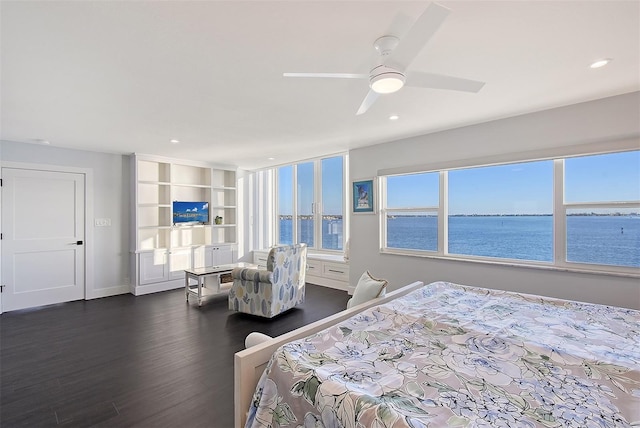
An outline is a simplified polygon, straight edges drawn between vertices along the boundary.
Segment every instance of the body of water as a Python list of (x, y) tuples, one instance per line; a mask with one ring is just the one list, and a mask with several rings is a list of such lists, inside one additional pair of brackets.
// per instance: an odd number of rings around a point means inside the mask
[[(449, 221), (449, 254), (467, 255), (548, 262), (553, 262), (553, 220), (551, 216), (450, 216)], [(621, 266), (640, 267), (640, 216), (567, 216), (567, 260), (571, 262), (590, 263)], [(437, 220), (435, 216), (420, 217), (399, 216), (387, 219), (387, 247), (396, 248), (436, 251), (438, 235)], [(342, 250), (342, 220), (323, 220), (323, 248)], [(314, 241), (312, 220), (300, 219), (301, 240), (312, 245)], [(292, 219), (280, 219), (280, 243), (292, 242)]]
[[(323, 219), (322, 232), (322, 243), (323, 249), (336, 250), (342, 250), (343, 232), (343, 224), (342, 219), (335, 219), (333, 220)], [(315, 239), (313, 227), (313, 220), (306, 219), (299, 220), (300, 241), (306, 243), (310, 246), (314, 246), (316, 240)], [(279, 231), (280, 235), (279, 239), (279, 243), (284, 244), (288, 244), (292, 243), (292, 229), (293, 219), (280, 219)]]

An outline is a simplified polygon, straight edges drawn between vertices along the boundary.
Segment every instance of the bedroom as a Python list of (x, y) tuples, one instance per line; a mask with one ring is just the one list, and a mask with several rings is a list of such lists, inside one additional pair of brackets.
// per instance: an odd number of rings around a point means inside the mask
[[(259, 141), (261, 130), (271, 129), (271, 125), (258, 125), (256, 116), (272, 109), (271, 101), (276, 102), (278, 108), (291, 115), (283, 118), (276, 112), (276, 118), (288, 128), (300, 118), (295, 111), (302, 105), (308, 107), (308, 114), (322, 117), (321, 112), (335, 110), (336, 117), (323, 119), (321, 123), (314, 121), (309, 131), (296, 133), (288, 130), (281, 130), (281, 142), (271, 141), (269, 153), (261, 152), (261, 166), (247, 165), (246, 170), (265, 167), (269, 162), (273, 165), (286, 164), (311, 157), (349, 151), (349, 177), (356, 179), (376, 176), (381, 171), (425, 165), (433, 167), (451, 161), (496, 159), (509, 162), (508, 155), (528, 154), (531, 158), (548, 156), (557, 147), (578, 147), (583, 144), (592, 144), (600, 142), (606, 146), (622, 139), (631, 139), (625, 149), (638, 148), (638, 78), (637, 19), (626, 27), (619, 24), (620, 16), (615, 14), (613, 27), (618, 26), (632, 32), (629, 39), (626, 33), (619, 35), (608, 26), (603, 31), (614, 39), (615, 47), (625, 53), (594, 52), (587, 55), (593, 48), (583, 46), (584, 59), (570, 58), (571, 67), (564, 63), (553, 65), (553, 69), (563, 68), (580, 69), (581, 77), (564, 75), (561, 80), (548, 79), (546, 88), (521, 90), (510, 100), (511, 104), (502, 106), (507, 111), (500, 113), (486, 114), (486, 120), (476, 120), (462, 124), (450, 125), (444, 125), (424, 131), (404, 130), (396, 136), (385, 137), (386, 133), (394, 134), (398, 131), (389, 127), (394, 125), (387, 121), (387, 110), (382, 103), (377, 105), (369, 112), (374, 116), (355, 118), (355, 111), (363, 95), (362, 88), (348, 86), (343, 82), (337, 82), (335, 88), (331, 82), (293, 82), (296, 91), (304, 91), (304, 96), (285, 109), (280, 95), (257, 85), (248, 85), (248, 90), (265, 91), (271, 97), (248, 108), (231, 94), (231, 98), (220, 102), (232, 108), (233, 112), (210, 111), (211, 118), (218, 114), (228, 114), (227, 120), (250, 121), (256, 127), (247, 127), (247, 141)], [(101, 297), (129, 292), (130, 273), (129, 250), (129, 229), (132, 211), (129, 200), (131, 184), (129, 158), (120, 154), (135, 151), (146, 153), (152, 149), (147, 148), (162, 145), (160, 154), (176, 158), (185, 158), (184, 154), (190, 150), (188, 139), (174, 134), (186, 132), (181, 127), (192, 126), (191, 119), (172, 125), (172, 118), (178, 109), (169, 101), (183, 103), (188, 95), (201, 102), (196, 95), (198, 88), (180, 94), (170, 93), (159, 101), (150, 95), (155, 93), (144, 86), (142, 92), (137, 92), (135, 87), (124, 86), (119, 88), (118, 95), (123, 97), (124, 105), (113, 106), (105, 102), (95, 111), (86, 106), (92, 106), (91, 100), (75, 99), (79, 94), (64, 88), (73, 88), (68, 79), (79, 79), (87, 85), (79, 69), (59, 68), (68, 74), (61, 76), (53, 72), (63, 65), (46, 62), (45, 69), (52, 75), (37, 79), (38, 84), (30, 86), (12, 86), (12, 79), (18, 79), (18, 75), (31, 76), (27, 71), (10, 69), (6, 58), (20, 53), (11, 50), (12, 45), (6, 46), (7, 38), (3, 33), (3, 96), (2, 143), (0, 154), (2, 162), (51, 164), (94, 169), (94, 218), (111, 218), (111, 228), (94, 229), (93, 258), (93, 273), (87, 293), (88, 298)], [(618, 305), (640, 307), (640, 294), (637, 287), (637, 278), (629, 277), (588, 273), (532, 269), (514, 266), (500, 266), (452, 260), (428, 259), (385, 254), (379, 253), (379, 235), (370, 232), (378, 230), (377, 216), (361, 216), (351, 217), (350, 283), (356, 282), (361, 272), (376, 265), (376, 273), (389, 279), (398, 285), (410, 283), (418, 277), (427, 281), (445, 278), (457, 282), (501, 288), (515, 288), (519, 291), (531, 292), (559, 297)], [(285, 71), (348, 71), (359, 68), (358, 60), (367, 61), (371, 52), (354, 53), (358, 48), (352, 47), (350, 51), (343, 53), (317, 53), (312, 60), (303, 52), (298, 58), (290, 59), (286, 68), (270, 61), (280, 59), (281, 52), (264, 58), (259, 52), (255, 54), (272, 73), (279, 74)], [(429, 55), (421, 60), (421, 68), (473, 78), (490, 81), (491, 76), (473, 75), (470, 62), (480, 60), (482, 51), (475, 51), (472, 58), (447, 56), (447, 49), (462, 49), (445, 43), (438, 44), (434, 42), (431, 46), (436, 64), (430, 65)], [(437, 118), (438, 108), (453, 116), (464, 113), (463, 105), (479, 108), (476, 103), (483, 105), (486, 101), (474, 101), (468, 97), (483, 96), (483, 91), (475, 95), (428, 91), (425, 95), (429, 102), (429, 109), (418, 118), (410, 118), (404, 114), (396, 123), (411, 122), (413, 127), (425, 117)], [(297, 155), (289, 152), (291, 147), (298, 147), (293, 142), (305, 135), (318, 133), (333, 126), (337, 129), (341, 126), (359, 126), (372, 129), (373, 136), (366, 143), (386, 143), (367, 147), (358, 147), (356, 139), (348, 130), (344, 133), (350, 136), (336, 145), (331, 145), (332, 138), (337, 138), (329, 133), (322, 143), (314, 141), (310, 148), (302, 149)], [(157, 122), (148, 122), (149, 117), (140, 117), (134, 120), (146, 129), (154, 128), (162, 131), (152, 132), (153, 145), (138, 149), (134, 144), (144, 138), (138, 135), (119, 135), (126, 129), (130, 129), (129, 116), (144, 108), (156, 113), (155, 106), (141, 105), (142, 100), (130, 99), (136, 96), (151, 100), (152, 104), (170, 104), (169, 112), (155, 114), (168, 126)], [(2, 2), (3, 31), (21, 31), (17, 27), (21, 19), (26, 19), (24, 28), (32, 28), (36, 41), (45, 39), (36, 29), (49, 28), (42, 23), (47, 13), (37, 14), (28, 19), (28, 11), (18, 8), (19, 15), (12, 26), (4, 22), (10, 18), (8, 2)], [(345, 19), (336, 35), (350, 41), (348, 35), (353, 33), (352, 25), (368, 27), (358, 45), (368, 48), (376, 37), (388, 29), (379, 23), (367, 24), (351, 18), (345, 11)], [(81, 124), (93, 123), (95, 127), (80, 137), (71, 136), (65, 141), (61, 130), (41, 117), (35, 122), (24, 122), (25, 117), (52, 114), (54, 109), (61, 108), (58, 104), (73, 105), (74, 109), (54, 118), (67, 129), (82, 128)], [(234, 154), (235, 134), (242, 127), (238, 124), (238, 128), (221, 135), (216, 127), (212, 132), (213, 138), (216, 142), (211, 163), (221, 156), (230, 156), (224, 163), (232, 163), (233, 158), (240, 159), (246, 155)], [(101, 46), (109, 59), (98, 64), (106, 73), (122, 63), (124, 52), (113, 51), (101, 37), (95, 35), (92, 42), (102, 42)], [(251, 81), (252, 74), (249, 66), (235, 73), (231, 70), (222, 70), (220, 75), (234, 82), (234, 91)], [(555, 21), (548, 23), (546, 38), (540, 42), (545, 50), (538, 47), (535, 52), (548, 51), (554, 44), (552, 37), (562, 34), (572, 34)], [(456, 12), (450, 17), (458, 29), (471, 24), (463, 3), (457, 6), (455, 2), (445, 3)], [(414, 92), (403, 91), (397, 95), (403, 97), (397, 103), (406, 104), (406, 112), (420, 108), (425, 99)], [(326, 34), (318, 29), (318, 23), (317, 31), (309, 45), (328, 51), (334, 51), (338, 42), (323, 44)], [(608, 71), (606, 67), (598, 71), (588, 69), (588, 62), (594, 60), (593, 56), (606, 56), (615, 58)], [(91, 19), (83, 22), (87, 10), (75, 10), (68, 13), (61, 22), (74, 23), (92, 23)], [(101, 150), (93, 150), (90, 143), (99, 139), (97, 134), (105, 134), (111, 129), (116, 130), (110, 136), (112, 144), (108, 144)], [(503, 52), (488, 52), (489, 57), (500, 62), (497, 67), (505, 66), (513, 46), (508, 45)], [(424, 3), (406, 3), (402, 12), (414, 19), (425, 7)], [(561, 94), (562, 89), (571, 89), (571, 94), (564, 94), (564, 98), (550, 99), (543, 105), (533, 105), (536, 96)], [(389, 25), (388, 20), (395, 15), (392, 8), (386, 9), (381, 6), (381, 10), (375, 10), (375, 16)], [(569, 36), (564, 46), (550, 58), (556, 60), (574, 44), (576, 48), (582, 45)], [(543, 71), (532, 66), (527, 75), (526, 85), (547, 79), (535, 79)], [(13, 87), (31, 96), (25, 105), (17, 102), (20, 98), (8, 90), (5, 85)], [(194, 43), (186, 54), (200, 55), (213, 49)], [(247, 44), (256, 43), (256, 39), (247, 40), (235, 32), (232, 38), (237, 45), (247, 49)], [(247, 236), (242, 244), (247, 252), (253, 249), (251, 242), (264, 242), (260, 236)], [(526, 21), (520, 24), (536, 27), (544, 20), (544, 15), (527, 13), (534, 22)], [(266, 16), (280, 24), (285, 20), (281, 11), (267, 11)], [(32, 91), (43, 90), (48, 84), (63, 89), (61, 93), (42, 92), (44, 99)], [(457, 43), (476, 43), (478, 35), (466, 33), (464, 37), (457, 38)], [(64, 50), (63, 60), (75, 65), (79, 59), (71, 55), (72, 50)], [(106, 94), (95, 89), (86, 93), (93, 99), (105, 100)], [(144, 37), (128, 27), (131, 33), (122, 32), (122, 37), (137, 40)], [(9, 114), (14, 111), (12, 103), (17, 103), (25, 116), (20, 119)], [(248, 25), (259, 27), (260, 19), (247, 12)], [(94, 123), (95, 117), (89, 113), (94, 113), (98, 116), (111, 116), (109, 123)], [(499, 46), (500, 34), (492, 34), (493, 39), (484, 42), (492, 47)], [(179, 145), (170, 146), (169, 139), (178, 137), (186, 140)], [(586, 73), (614, 73), (603, 80)], [(134, 67), (128, 71), (134, 74), (148, 70), (136, 61), (139, 71)], [(232, 63), (241, 59), (227, 52), (225, 59)], [(200, 118), (197, 102), (189, 117)], [(51, 146), (35, 143), (33, 139), (51, 140)], [(331, 19), (329, 11), (324, 10), (325, 15), (318, 15), (318, 20)], [(193, 158), (204, 158), (203, 151), (193, 150)], [(211, 97), (220, 97), (223, 89), (217, 86)], [(24, 126), (19, 133), (12, 131), (11, 124)], [(630, 18), (638, 15), (622, 10), (621, 15)], [(450, 28), (448, 38), (458, 34), (456, 28)], [(116, 148), (116, 142), (124, 141), (125, 150)], [(637, 7), (637, 2), (625, 2), (626, 7)], [(346, 98), (330, 98), (329, 93), (337, 97), (336, 90)], [(251, 213), (246, 210), (245, 221), (249, 224)], [(531, 58), (522, 58), (526, 65), (535, 58), (533, 54)], [(91, 51), (90, 47), (82, 46), (84, 55)], [(170, 72), (175, 73), (180, 67), (173, 64)], [(123, 120), (118, 126), (113, 125), (115, 118)], [(45, 103), (51, 108), (45, 110), (38, 101)], [(608, 15), (604, 13), (594, 13), (597, 18)], [(101, 77), (98, 73), (90, 75), (90, 79)], [(462, 14), (466, 19), (457, 19), (455, 14)], [(297, 26), (309, 25), (308, 21), (302, 21)], [(36, 66), (25, 70), (43, 70)], [(268, 161), (266, 157), (276, 157), (276, 161)], [(403, 107), (390, 101), (392, 107)], [(529, 107), (520, 107), (528, 102), (532, 103)], [(517, 147), (512, 146), (514, 139), (518, 141)], [(22, 6), (27, 9), (31, 7), (37, 10), (37, 6)], [(119, 40), (118, 48), (122, 48), (122, 40)], [(562, 10), (557, 10), (559, 21)], [(46, 10), (52, 13), (63, 13), (53, 10)], [(436, 66), (437, 62), (442, 64), (440, 70)], [(282, 81), (276, 86), (282, 90)], [(495, 21), (489, 20), (486, 24), (491, 25)], [(525, 72), (521, 69), (512, 75)], [(46, 122), (48, 127), (39, 127)], [(101, 25), (100, 31), (107, 31)], [(39, 59), (44, 62), (46, 56)], [(346, 60), (350, 66), (344, 66)]]

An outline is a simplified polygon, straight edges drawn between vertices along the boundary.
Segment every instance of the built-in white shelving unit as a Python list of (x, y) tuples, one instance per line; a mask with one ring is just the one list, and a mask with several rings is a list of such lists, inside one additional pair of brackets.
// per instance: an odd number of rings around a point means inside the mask
[[(134, 182), (133, 197), (133, 217), (132, 232), (135, 236), (135, 245), (132, 249), (132, 292), (136, 295), (184, 287), (184, 269), (213, 266), (235, 262), (237, 249), (237, 211), (236, 170), (215, 168), (203, 163), (164, 158), (149, 155), (133, 154), (132, 161)], [(173, 224), (173, 201), (204, 202), (209, 203), (209, 221), (203, 224)]]

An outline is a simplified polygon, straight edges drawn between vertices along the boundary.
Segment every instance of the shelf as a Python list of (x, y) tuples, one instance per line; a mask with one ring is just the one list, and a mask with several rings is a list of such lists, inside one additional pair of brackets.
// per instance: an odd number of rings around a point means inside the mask
[(149, 160), (144, 160), (142, 159), (137, 162), (137, 176), (138, 182), (143, 182), (157, 184), (169, 184), (170, 180), (170, 164), (165, 162), (160, 162)]
[(161, 248), (147, 249), (143, 249), (135, 250), (134, 253), (137, 254), (145, 253), (162, 252), (168, 252), (169, 249), (160, 247)]
[(200, 167), (196, 166), (179, 164), (172, 164), (171, 169), (172, 184), (180, 186), (203, 187), (210, 189), (211, 185), (211, 168)]
[[(199, 266), (203, 267), (233, 263), (236, 257), (238, 232), (237, 187), (236, 170), (217, 169), (204, 163), (134, 154), (132, 164), (133, 190), (135, 199), (131, 209), (134, 217), (132, 228), (135, 238), (135, 251), (138, 261), (133, 264), (131, 277), (137, 286), (142, 284), (171, 282), (177, 279), (177, 273), (184, 277), (182, 269), (186, 267)], [(209, 223), (187, 224), (173, 224), (173, 201), (195, 201), (209, 203)], [(214, 224), (214, 217), (223, 217), (223, 224)]]
[(141, 184), (155, 185), (164, 186), (168, 186), (172, 184), (169, 182), (154, 181), (142, 180), (138, 180), (138, 183)]
[(171, 205), (169, 204), (165, 204), (147, 203), (140, 203), (139, 202), (138, 207), (143, 208), (171, 208)]
[(203, 184), (197, 184), (179, 183), (172, 183), (172, 186), (188, 187), (199, 188), (204, 188), (209, 189), (210, 187), (209, 185)]
[(224, 187), (235, 188), (237, 183), (236, 182), (236, 175), (235, 171), (223, 170), (212, 170), (212, 187)]

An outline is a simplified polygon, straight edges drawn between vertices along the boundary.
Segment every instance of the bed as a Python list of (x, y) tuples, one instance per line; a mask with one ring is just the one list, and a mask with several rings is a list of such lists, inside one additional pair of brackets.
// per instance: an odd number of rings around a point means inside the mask
[(374, 427), (627, 427), (640, 425), (640, 311), (439, 282), (427, 285), (417, 282), (389, 294), (384, 299), (364, 304), (236, 354), (235, 426)]

